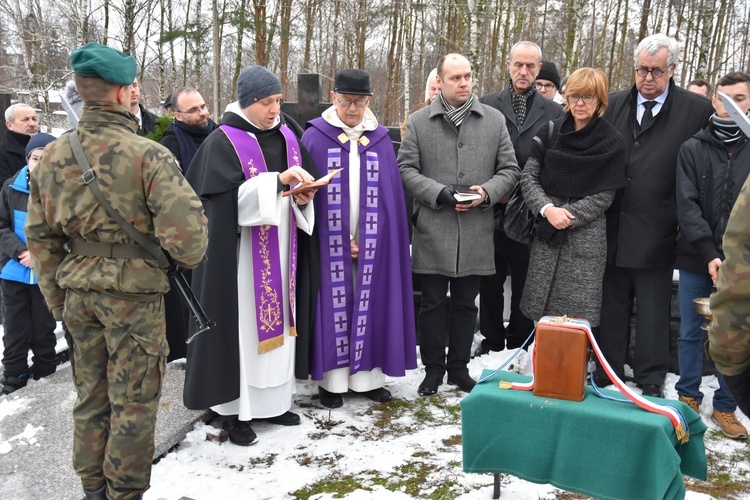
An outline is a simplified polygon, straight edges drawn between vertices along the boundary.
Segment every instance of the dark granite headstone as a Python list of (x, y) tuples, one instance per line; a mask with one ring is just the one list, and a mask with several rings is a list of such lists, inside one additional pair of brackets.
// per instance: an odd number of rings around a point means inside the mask
[(321, 102), (322, 95), (321, 74), (298, 74), (298, 95), (297, 102), (283, 102), (281, 111), (290, 116), (304, 129), (305, 125), (308, 121), (321, 116), (322, 112), (330, 106), (330, 103)]
[(0, 142), (5, 142), (7, 128), (4, 124), (5, 120), (4, 115), (5, 110), (11, 105), (11, 95), (4, 93), (0, 93), (0, 110), (2, 110), (3, 116), (2, 121), (4, 126), (0, 126)]

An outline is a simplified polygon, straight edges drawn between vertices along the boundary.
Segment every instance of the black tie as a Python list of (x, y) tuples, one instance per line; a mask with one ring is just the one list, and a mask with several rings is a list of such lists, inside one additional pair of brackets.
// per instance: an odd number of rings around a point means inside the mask
[(652, 109), (658, 102), (651, 100), (649, 101), (644, 101), (643, 104), (645, 110), (641, 120), (641, 130), (644, 130), (647, 126), (654, 118), (652, 111)]

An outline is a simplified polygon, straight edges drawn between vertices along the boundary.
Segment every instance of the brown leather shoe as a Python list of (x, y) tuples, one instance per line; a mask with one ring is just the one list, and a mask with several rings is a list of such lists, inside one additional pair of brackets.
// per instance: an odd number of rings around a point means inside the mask
[(687, 397), (679, 395), (678, 400), (686, 404), (694, 411), (699, 415), (700, 415), (700, 404), (695, 398)]
[(747, 429), (738, 421), (734, 412), (721, 412), (714, 409), (713, 411), (712, 418), (713, 422), (720, 426), (723, 433), (728, 437), (735, 439), (747, 439), (748, 435)]

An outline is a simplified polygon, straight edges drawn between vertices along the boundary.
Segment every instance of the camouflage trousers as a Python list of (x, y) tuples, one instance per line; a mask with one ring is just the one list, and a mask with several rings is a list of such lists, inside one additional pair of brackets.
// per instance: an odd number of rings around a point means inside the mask
[(96, 490), (106, 483), (108, 499), (131, 499), (148, 489), (154, 452), (154, 435), (156, 415), (168, 350), (165, 333), (163, 297), (150, 302), (138, 302), (120, 299), (98, 292), (69, 290), (66, 294), (63, 317), (67, 329), (66, 338), (70, 347), (72, 368), (77, 397), (73, 410), (74, 430), (74, 467), (86, 490)]

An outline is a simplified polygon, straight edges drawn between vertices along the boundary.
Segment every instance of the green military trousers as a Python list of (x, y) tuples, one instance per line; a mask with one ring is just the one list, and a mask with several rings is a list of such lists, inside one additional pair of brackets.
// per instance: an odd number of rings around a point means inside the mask
[(66, 338), (70, 347), (70, 357), (77, 397), (73, 410), (74, 430), (74, 468), (81, 479), (84, 489), (95, 490), (107, 484), (107, 498), (124, 499), (136, 497), (148, 488), (154, 451), (154, 435), (156, 416), (168, 349), (166, 338), (163, 300), (161, 296), (149, 302), (124, 300), (99, 292), (67, 289), (63, 317), (67, 329)]

